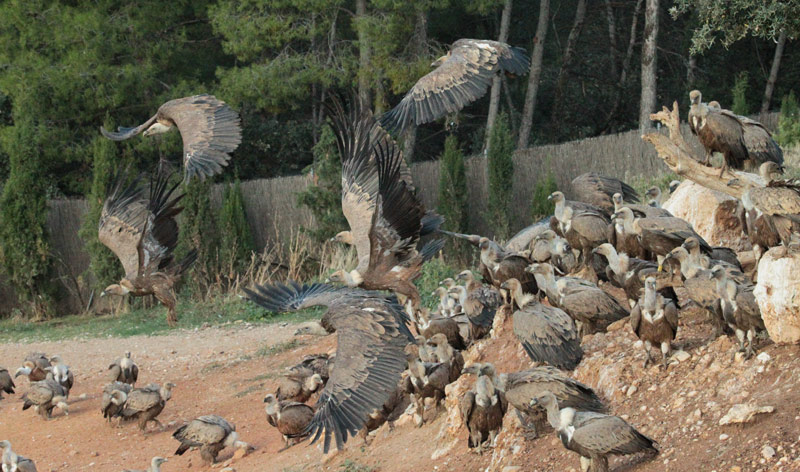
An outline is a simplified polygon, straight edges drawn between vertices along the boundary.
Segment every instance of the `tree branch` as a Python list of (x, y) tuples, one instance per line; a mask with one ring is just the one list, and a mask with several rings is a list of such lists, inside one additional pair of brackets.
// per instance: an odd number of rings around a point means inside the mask
[(661, 122), (669, 131), (669, 136), (659, 133), (650, 133), (642, 136), (643, 140), (652, 144), (659, 156), (673, 172), (680, 176), (693, 181), (707, 188), (721, 192), (741, 200), (744, 193), (751, 188), (765, 186), (762, 178), (758, 175), (737, 170), (727, 169), (721, 177), (719, 168), (705, 166), (694, 156), (690, 146), (686, 143), (680, 130), (680, 121), (678, 104), (675, 100), (672, 111), (665, 107), (659, 112), (650, 114), (650, 120)]

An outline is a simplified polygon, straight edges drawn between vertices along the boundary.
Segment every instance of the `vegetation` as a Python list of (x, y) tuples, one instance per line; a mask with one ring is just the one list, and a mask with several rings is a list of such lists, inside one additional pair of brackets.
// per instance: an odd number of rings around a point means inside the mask
[(489, 190), (487, 219), (494, 230), (494, 238), (503, 239), (509, 236), (510, 225), (509, 221), (514, 167), (513, 161), (514, 143), (509, 126), (507, 114), (501, 113), (492, 129), (489, 144), (487, 159)]
[(202, 181), (195, 179), (184, 185), (185, 196), (182, 201), (181, 225), (179, 239), (178, 253), (182, 255), (188, 253), (193, 247), (197, 252), (197, 259), (192, 270), (193, 276), (189, 277), (189, 287), (194, 294), (202, 298), (206, 297), (218, 274), (219, 263), (218, 250), (220, 248), (217, 220), (210, 202), (211, 185), (210, 180)]
[[(465, 159), (458, 145), (457, 139), (453, 134), (446, 138), (444, 151), (440, 159), (440, 173), (438, 193), (438, 213), (445, 218), (443, 228), (450, 231), (463, 233), (468, 231), (469, 215)], [(461, 260), (465, 259), (467, 248), (465, 242), (451, 237), (450, 241), (453, 245), (453, 250), (448, 254)]]
[(252, 233), (246, 216), (242, 192), (240, 183), (238, 179), (232, 184), (226, 185), (223, 191), (222, 202), (219, 217), (219, 237), (220, 241), (219, 252), (219, 261), (226, 266), (221, 269), (231, 272), (238, 272), (248, 263), (255, 248)]
[(733, 101), (731, 106), (731, 110), (738, 115), (749, 115), (751, 108), (748, 102), (749, 88), (749, 75), (747, 71), (743, 71), (737, 75), (732, 92), (733, 97)]
[(531, 215), (534, 222), (553, 214), (554, 208), (554, 203), (548, 199), (549, 195), (558, 190), (557, 184), (554, 176), (550, 171), (546, 176), (535, 184), (532, 194), (531, 207)]
[(800, 140), (800, 107), (794, 92), (791, 92), (783, 98), (781, 105), (781, 111), (776, 138), (779, 144), (784, 148), (796, 145)]

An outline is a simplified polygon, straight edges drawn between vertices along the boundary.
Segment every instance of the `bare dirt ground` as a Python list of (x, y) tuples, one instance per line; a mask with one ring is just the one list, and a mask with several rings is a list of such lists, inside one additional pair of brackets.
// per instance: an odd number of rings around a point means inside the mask
[[(305, 336), (290, 344), (296, 325), (245, 325), (176, 332), (162, 336), (0, 345), (0, 364), (13, 371), (29, 350), (61, 355), (77, 374), (67, 418), (57, 409), (52, 420), (45, 422), (31, 411), (21, 411), (20, 395), (27, 390), (28, 379), (18, 378), (18, 393), (0, 401), (0, 439), (9, 439), (18, 453), (34, 458), (40, 471), (118, 471), (128, 468), (146, 469), (152, 456), (161, 455), (170, 459), (163, 471), (216, 470), (227, 465), (240, 472), (255, 471), (358, 470), (353, 463), (384, 471), (465, 471), (494, 470), (557, 471), (579, 470), (578, 456), (564, 449), (551, 431), (532, 441), (522, 439), (514, 414), (509, 413), (495, 450), (479, 455), (467, 451), (466, 430), (459, 426), (453, 400), (448, 402), (451, 411), (443, 412), (419, 429), (405, 416), (391, 433), (385, 426), (378, 431), (371, 445), (363, 446), (358, 438), (347, 443), (347, 449), (326, 461), (318, 444), (302, 443), (278, 454), (283, 445), (279, 433), (266, 423), (262, 399), (274, 387), (276, 375), (308, 353), (333, 352), (336, 339)], [(667, 371), (654, 366), (642, 371), (643, 354), (627, 324), (619, 323), (608, 334), (594, 335), (584, 341), (585, 359), (573, 375), (597, 389), (613, 411), (659, 442), (662, 453), (650, 462), (637, 457), (614, 458), (610, 463), (614, 471), (800, 471), (800, 348), (761, 341), (758, 348), (771, 356), (769, 361), (731, 359), (732, 344), (726, 337), (710, 342), (710, 326), (697, 312), (684, 312), (676, 346), (691, 356), (680, 363), (674, 360)], [(166, 428), (163, 432), (152, 425), (144, 435), (131, 423), (120, 428), (107, 424), (98, 410), (108, 365), (128, 349), (141, 368), (139, 385), (171, 381), (178, 384), (160, 419)], [(257, 449), (245, 457), (232, 459), (233, 450), (224, 450), (220, 456), (222, 464), (213, 469), (203, 465), (196, 450), (174, 457), (177, 442), (170, 435), (177, 427), (198, 415), (219, 414), (235, 423), (242, 439)], [(500, 372), (529, 366), (512, 334), (509, 319), (496, 327), (496, 338), (481, 343), (467, 355), (468, 360), (495, 362)], [(737, 402), (774, 407), (776, 412), (757, 416), (750, 423), (720, 426), (719, 419)], [(475, 379), (462, 378), (453, 389), (467, 388)]]

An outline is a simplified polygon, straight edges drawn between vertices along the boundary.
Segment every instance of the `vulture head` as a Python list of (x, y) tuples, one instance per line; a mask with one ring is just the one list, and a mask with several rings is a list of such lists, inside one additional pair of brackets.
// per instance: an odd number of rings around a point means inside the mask
[(448, 294), (457, 299), (461, 300), (463, 298), (461, 297), (466, 297), (466, 288), (462, 286), (456, 285), (455, 285), (448, 290)]
[(431, 294), (431, 296), (442, 298), (448, 295), (446, 294), (448, 293), (446, 288), (442, 286), (438, 286)]
[(536, 236), (535, 240), (538, 241), (550, 241), (554, 240), (557, 236), (555, 232), (551, 230), (546, 230)]
[(324, 383), (324, 382), (319, 374), (314, 374), (304, 380), (305, 386), (309, 391), (314, 392), (318, 390)]
[(658, 200), (661, 196), (661, 191), (659, 187), (657, 186), (653, 186), (646, 190), (645, 195), (645, 196), (649, 198)]
[(613, 214), (611, 220), (619, 220), (625, 223), (629, 223), (634, 220), (634, 216), (633, 212), (630, 208), (626, 207), (622, 207), (621, 209)]
[(303, 324), (296, 330), (294, 334), (295, 336), (302, 335), (311, 335), (324, 336), (329, 334), (319, 321), (312, 321)]
[(279, 406), (277, 398), (274, 394), (267, 394), (264, 398), (263, 402), (266, 403), (265, 410), (268, 415), (274, 415), (278, 414), (279, 410)]
[(645, 280), (644, 284), (646, 293), (655, 293), (656, 291), (657, 286), (656, 279), (654, 276), (648, 276)]
[(482, 250), (488, 250), (490, 245), (490, 240), (486, 237), (481, 237), (479, 241), (479, 248)]
[(760, 165), (759, 169), (759, 173), (766, 183), (772, 182), (773, 176), (783, 174), (785, 170), (783, 166), (775, 162), (771, 161), (767, 161)]
[(33, 362), (31, 361), (25, 361), (20, 368), (18, 368), (15, 374), (15, 378), (21, 375), (28, 375), (31, 373), (35, 366)]
[(461, 272), (456, 276), (456, 280), (464, 280), (468, 282), (471, 282), (474, 278), (473, 274), (471, 270), (468, 269)]
[(456, 285), (456, 283), (454, 279), (449, 277), (440, 282), (440, 285), (444, 285), (443, 286), (448, 288), (448, 289)]
[(690, 103), (693, 105), (699, 105), (702, 101), (702, 95), (700, 91), (698, 90), (693, 90), (689, 93)]
[(101, 293), (101, 297), (111, 294), (111, 295), (115, 295), (122, 296), (127, 295), (130, 291), (128, 288), (120, 284), (111, 284), (104, 289)]
[(168, 382), (160, 389), (160, 393), (159, 391), (161, 397), (164, 401), (168, 401), (171, 397), (171, 393), (172, 389), (176, 386), (173, 382)]
[(239, 440), (238, 432), (233, 431), (225, 438), (223, 443), (225, 447), (232, 447), (236, 449), (241, 449), (247, 451), (254, 448), (247, 443)]
[(56, 365), (63, 364), (63, 361), (59, 355), (53, 355), (49, 360), (50, 364), (52, 365)]
[(556, 409), (558, 409), (558, 402), (555, 396), (550, 392), (545, 392), (539, 396), (534, 398), (530, 401), (529, 406), (534, 407), (539, 406), (547, 410), (550, 405), (555, 405)]
[(118, 390), (114, 390), (111, 394), (111, 402), (116, 405), (120, 405), (124, 404), (127, 400), (127, 394), (123, 391)]
[(694, 237), (688, 237), (690, 238), (686, 238), (682, 244), (682, 248), (683, 247), (688, 250), (691, 250), (699, 247), (699, 241)]
[(516, 289), (521, 288), (520, 282), (517, 279), (513, 278), (509, 278), (500, 285), (501, 290), (502, 289), (511, 291), (513, 293)]
[(554, 201), (552, 202), (558, 203), (565, 200), (564, 194), (560, 191), (557, 191), (552, 193), (546, 198), (550, 201)]
[(721, 280), (725, 277), (726, 273), (726, 272), (722, 265), (715, 265), (711, 271), (711, 277), (717, 280)]
[(441, 65), (450, 57), (451, 53), (449, 50), (448, 53), (438, 58), (430, 64), (430, 67), (433, 68), (439, 67)]
[(710, 102), (709, 101), (708, 106), (709, 108), (714, 110), (717, 111), (721, 110), (721, 106), (719, 102), (715, 100)]
[(354, 245), (354, 241), (353, 236), (351, 231), (343, 231), (336, 234), (331, 240), (332, 241), (346, 244), (350, 245)]
[(167, 458), (157, 456), (152, 458), (151, 462), (151, 466), (154, 470), (158, 470), (158, 466), (159, 467), (164, 463), (168, 462)]
[(677, 260), (679, 263), (682, 262), (688, 258), (689, 254), (686, 248), (682, 246), (678, 246), (671, 250), (663, 259), (659, 264), (658, 269), (659, 273), (663, 271), (663, 266), (670, 260)]
[(148, 136), (166, 133), (174, 126), (172, 125), (167, 125), (157, 121), (154, 123), (142, 133), (144, 136)]
[(614, 193), (612, 196), (612, 202), (614, 203), (615, 207), (616, 208), (620, 208), (623, 204), (623, 197), (621, 193)]
[(550, 264), (546, 263), (535, 263), (526, 267), (525, 271), (529, 273), (535, 274), (546, 275), (554, 275), (553, 268)]
[(674, 193), (680, 185), (681, 183), (682, 182), (678, 180), (674, 180), (669, 183), (669, 187), (670, 193)]
[(563, 256), (569, 253), (572, 249), (568, 242), (565, 240), (559, 240), (555, 245), (554, 252), (556, 255)]

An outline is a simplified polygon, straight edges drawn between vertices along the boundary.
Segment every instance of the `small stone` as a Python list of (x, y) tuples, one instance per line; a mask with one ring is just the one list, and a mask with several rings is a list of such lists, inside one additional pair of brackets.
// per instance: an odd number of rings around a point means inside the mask
[(100, 455), (99, 452), (95, 451), (93, 451), (90, 455), (93, 457), (98, 457)]
[(761, 456), (768, 460), (772, 459), (776, 454), (776, 453), (775, 449), (768, 445), (764, 445), (764, 446), (761, 451)]
[(776, 409), (771, 406), (761, 406), (761, 407), (750, 404), (735, 404), (719, 421), (719, 425), (725, 425), (733, 423), (745, 423), (750, 421), (755, 415), (763, 413), (771, 413)]
[(222, 469), (221, 468), (220, 472), (235, 472), (235, 469), (231, 467), (226, 467)]
[(86, 393), (84, 393), (78, 396), (79, 401), (80, 400), (86, 400), (88, 398)]
[(73, 451), (70, 451), (69, 455), (74, 456), (76, 456), (80, 453), (76, 450), (71, 450)]
[(637, 388), (635, 385), (631, 385), (627, 390), (626, 396), (630, 397), (634, 394), (635, 394), (638, 389)]
[(724, 433), (722, 434), (720, 434), (719, 439), (720, 441), (724, 441), (728, 439), (729, 437), (730, 436)]
[(690, 355), (687, 351), (679, 350), (674, 353), (672, 357), (680, 362), (685, 362), (691, 358), (691, 353)]
[(505, 466), (502, 470), (502, 472), (518, 472), (522, 470), (522, 467), (520, 466)]
[(742, 472), (742, 471), (741, 467), (737, 466), (733, 466), (732, 468), (731, 466), (730, 472)]
[(745, 353), (743, 352), (736, 352), (734, 356), (734, 361), (737, 363), (743, 363), (745, 358)]

